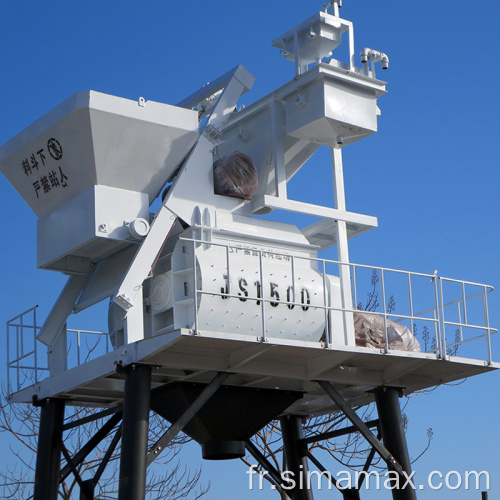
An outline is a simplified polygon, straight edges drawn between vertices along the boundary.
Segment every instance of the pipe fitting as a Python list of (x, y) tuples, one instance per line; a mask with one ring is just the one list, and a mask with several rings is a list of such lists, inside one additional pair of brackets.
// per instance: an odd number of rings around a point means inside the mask
[(371, 61), (374, 63), (380, 61), (382, 69), (388, 69), (389, 65), (389, 58), (385, 53), (368, 48), (363, 48), (360, 53), (361, 63), (365, 64)]

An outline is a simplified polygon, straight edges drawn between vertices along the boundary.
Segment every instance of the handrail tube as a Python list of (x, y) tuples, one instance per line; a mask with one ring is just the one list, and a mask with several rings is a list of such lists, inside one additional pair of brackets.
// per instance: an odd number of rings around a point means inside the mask
[[(426, 352), (435, 352), (438, 357), (446, 360), (450, 356), (447, 351), (450, 347), (454, 347), (486, 337), (487, 363), (492, 364), (491, 336), (499, 331), (490, 327), (487, 294), (495, 289), (491, 285), (440, 277), (435, 274), (420, 273), (348, 262), (344, 262), (303, 255), (291, 255), (282, 251), (272, 251), (265, 249), (266, 255), (285, 256), (291, 267), (293, 297), (284, 297), (282, 303), (291, 307), (304, 305), (296, 301), (296, 271), (297, 259), (307, 262), (311, 268), (322, 274), (323, 288), (323, 304), (311, 305), (311, 309), (324, 310), (326, 330), (325, 348), (331, 346), (333, 336), (330, 321), (330, 312), (359, 313), (375, 315), (383, 318), (384, 324), (385, 353), (389, 350), (388, 320), (400, 323), (409, 321), (411, 333), (413, 333), (415, 322), (424, 321), (434, 325), (434, 335), (436, 348)], [(179, 240), (193, 242), (193, 271), (195, 316), (194, 331), (198, 331), (198, 305), (203, 295), (218, 296), (225, 298), (241, 298), (235, 293), (231, 293), (231, 264), (230, 249), (246, 249), (244, 243), (229, 244), (208, 241), (204, 239), (180, 237)], [(10, 370), (17, 369), (17, 387), (21, 387), (21, 370), (35, 370), (35, 382), (38, 382), (38, 371), (48, 371), (47, 367), (38, 367), (37, 332), (42, 329), (36, 325), (36, 311), (39, 306), (34, 306), (7, 321), (7, 381), (9, 388), (12, 381)], [(225, 248), (227, 275), (227, 287), (219, 293), (198, 289), (198, 275), (196, 267), (196, 243)], [(351, 287), (354, 304), (354, 308), (337, 307), (329, 303), (327, 265), (349, 266), (351, 278)], [(356, 308), (358, 295), (357, 272), (360, 268), (380, 272), (380, 287), (382, 298), (382, 311), (363, 311)], [(387, 312), (386, 295), (386, 272), (406, 275), (409, 304), (409, 315), (392, 313)], [(414, 286), (413, 277), (429, 278), (434, 289), (434, 298), (435, 306), (420, 312), (414, 313)], [(257, 296), (246, 296), (245, 300), (254, 301), (261, 305), (262, 323), (262, 333), (260, 340), (265, 342), (268, 336), (266, 330), (266, 305), (277, 302), (275, 297), (265, 298), (263, 293), (264, 267), (264, 250), (254, 249), (258, 254), (261, 291), (257, 291)], [(76, 357), (77, 365), (82, 365), (82, 335), (98, 335), (106, 339), (106, 352), (109, 352), (109, 333), (98, 331), (67, 328), (67, 334), (76, 335)], [(481, 296), (485, 326), (468, 323), (469, 316), (467, 302)], [(461, 288), (460, 298), (445, 303), (444, 282), (457, 283)], [(460, 341), (446, 345), (446, 326), (453, 326), (460, 329)], [(445, 314), (449, 306), (456, 306), (458, 321), (446, 321)], [(463, 338), (463, 328), (470, 328), (484, 333), (467, 339)], [(481, 287), (481, 292), (466, 295), (466, 286)], [(25, 347), (31, 345), (30, 337), (24, 336), (34, 334), (34, 349), (24, 353)], [(29, 357), (34, 357), (34, 366), (22, 366), (21, 363)], [(12, 347), (14, 347), (16, 358), (10, 359)], [(102, 351), (101, 338), (96, 343)], [(33, 314), (33, 319), (28, 320), (28, 314)], [(472, 305), (480, 310), (480, 304)], [(431, 312), (434, 317), (425, 317)], [(427, 291), (422, 282), (423, 292)], [(404, 284), (397, 289), (404, 288)]]
[[(415, 317), (420, 316), (429, 312), (435, 311), (437, 309), (435, 308), (431, 308), (426, 310), (425, 310), (414, 314)], [(450, 302), (447, 303), (442, 306), (445, 307), (445, 308), (456, 304), (461, 302), (463, 300), (461, 299), (457, 299), (457, 300)], [(466, 297), (466, 301), (483, 295), (485, 293), (483, 292), (479, 292), (479, 293), (472, 295)], [(487, 291), (488, 294), (491, 291)], [(401, 317), (403, 317), (402, 314)], [(483, 286), (485, 285), (480, 285)], [(399, 314), (398, 317), (400, 316)]]
[(356, 277), (356, 270), (355, 272), (356, 266), (351, 264), (350, 263), (351, 267), (350, 272), (351, 276), (353, 295), (353, 301), (354, 307), (357, 307), (357, 296)]
[[(198, 303), (197, 280), (197, 274), (196, 270), (197, 266), (196, 251), (196, 246), (193, 241), (193, 285), (194, 307), (195, 320), (194, 327), (194, 334), (198, 334), (199, 325), (198, 318)], [(229, 269), (228, 270), (228, 281), (229, 279)], [(227, 261), (228, 265), (229, 268), (229, 260)]]
[(6, 322), (8, 324), (9, 324), (15, 320), (27, 314), (33, 310), (37, 309), (40, 306), (36, 305), (19, 314)]
[(463, 344), (476, 340), (487, 337), (487, 333), (468, 339), (464, 340), (460, 342), (456, 342), (451, 344), (448, 344), (446, 347), (448, 348), (462, 345)]
[(462, 300), (463, 305), (464, 319), (465, 323), (467, 323), (467, 315), (466, 300), (467, 300), (465, 292), (465, 285), (466, 284), (462, 283), (462, 296), (463, 302)]
[(34, 354), (35, 352), (35, 350), (34, 350), (20, 356), (17, 358), (10, 360), (8, 364), (12, 364), (28, 357)]
[(9, 369), (23, 370), (27, 370), (40, 371), (47, 371), (48, 373), (49, 369), (47, 368), (40, 367), (34, 366), (30, 366), (26, 365), (28, 366), (21, 366), (23, 367), (15, 366), (10, 366)]
[(325, 311), (325, 324), (326, 336), (325, 334), (326, 347), (328, 348), (332, 342), (330, 327), (329, 315), (329, 311), (331, 310), (328, 306), (327, 292), (326, 279), (326, 265), (323, 261), (322, 275), (323, 285), (323, 299), (325, 308), (324, 313)]
[(485, 288), (485, 292), (483, 296), (483, 308), (485, 324), (488, 328), (487, 333), (487, 348), (488, 364), (490, 364), (490, 366), (492, 362), (491, 341), (491, 336), (489, 327), (489, 323), (488, 306), (487, 302), (486, 285)]
[(260, 287), (262, 298), (261, 306), (262, 326), (262, 336), (261, 338), (262, 342), (266, 342), (266, 333), (265, 310), (265, 304), (264, 295), (263, 290), (264, 292), (263, 279), (263, 260), (262, 251), (260, 250), (258, 251), (259, 257), (259, 261), (260, 283)]
[[(360, 313), (373, 315), (384, 316), (383, 312), (371, 311), (330, 306), (326, 306), (328, 310), (341, 312)], [(212, 291), (206, 291), (198, 289), (196, 291), (201, 294), (229, 298), (240, 298), (238, 295)], [(245, 296), (245, 300), (272, 302), (276, 302), (276, 299), (272, 298), (255, 297), (251, 296)], [(411, 316), (389, 314), (389, 313), (385, 313), (386, 318), (396, 317), (398, 320), (405, 319), (412, 320)], [(413, 319), (422, 321), (437, 322), (438, 320), (434, 318), (420, 317), (413, 317)], [(325, 306), (320, 304), (316, 305), (309, 306), (314, 309), (325, 309)], [(301, 307), (304, 304), (296, 302), (287, 302), (285, 303), (288, 304)], [(486, 328), (473, 325), (463, 325), (473, 328)], [(400, 322), (398, 321), (392, 320), (395, 322)]]
[(442, 326), (441, 333), (441, 349), (442, 359), (446, 359), (447, 354), (446, 351), (446, 330), (445, 325), (446, 325), (444, 313), (443, 294), (443, 280), (440, 278), (436, 278), (438, 279), (440, 295), (439, 298), (439, 304), (441, 316), (441, 322)]
[(387, 317), (386, 306), (385, 287), (384, 276), (384, 272), (382, 269), (381, 274), (381, 278), (382, 300), (383, 311), (384, 327), (384, 333), (385, 345), (384, 349), (385, 353), (388, 353), (389, 349), (388, 331), (387, 326)]
[[(334, 260), (317, 258), (318, 257), (309, 257), (296, 255), (296, 258), (312, 261), (324, 261), (328, 263), (359, 267), (360, 268), (366, 268), (370, 269), (383, 270), (387, 272), (393, 272), (401, 274), (405, 274), (409, 273), (414, 276), (419, 276), (431, 279), (436, 278), (435, 274), (421, 273), (384, 267), (375, 266), (364, 264), (342, 262)], [(495, 291), (493, 286), (474, 282), (459, 280), (443, 277), (439, 277), (439, 279), (450, 282), (461, 283), (467, 285), (484, 287), (488, 288), (487, 292)], [(199, 239), (183, 237), (180, 237), (179, 240), (189, 241), (193, 241), (207, 244), (207, 242)], [(209, 242), (210, 245), (226, 247), (229, 245), (221, 243)], [(266, 253), (277, 255), (288, 255), (283, 253), (270, 251), (266, 250)], [(242, 248), (235, 245), (230, 245), (235, 248)], [(207, 227), (207, 229), (212, 229), (214, 228)], [(198, 226), (202, 228), (206, 226)]]
[(10, 323), (8, 320), (7, 324), (12, 327), (21, 327), (21, 326), (26, 329), (31, 329), (35, 328), (35, 329), (39, 330), (42, 328), (35, 325), (24, 325), (20, 323)]
[[(35, 366), (38, 366), (37, 343), (36, 345), (37, 338), (37, 334), (36, 327), (33, 332), (33, 336), (34, 354), (34, 361)], [(37, 308), (33, 309), (33, 323), (35, 327), (37, 323), (36, 318), (36, 314)], [(38, 382), (38, 373), (35, 369), (35, 382)]]
[(444, 323), (445, 325), (461, 327), (467, 327), (482, 330), (489, 330), (491, 331), (492, 329), (486, 326), (472, 325), (465, 324), (463, 323), (459, 323), (451, 321), (445, 321)]
[(413, 335), (414, 329), (414, 325), (413, 318), (414, 314), (413, 307), (412, 286), (411, 285), (411, 275), (408, 271), (407, 275), (408, 283), (409, 301), (410, 311), (410, 315), (411, 319), (410, 320), (411, 332)]

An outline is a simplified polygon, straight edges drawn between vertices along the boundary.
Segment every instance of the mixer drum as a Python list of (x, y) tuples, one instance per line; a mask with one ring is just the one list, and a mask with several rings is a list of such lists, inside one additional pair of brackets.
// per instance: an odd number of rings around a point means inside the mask
[[(325, 307), (340, 307), (340, 293), (338, 277), (321, 275), (316, 268), (317, 263), (309, 248), (304, 249), (293, 246), (280, 248), (243, 238), (239, 240), (233, 237), (230, 241), (213, 237), (211, 242), (201, 242), (179, 238), (168, 254), (161, 257), (153, 277), (144, 283), (144, 310), (146, 337), (154, 336), (180, 329), (190, 329), (215, 334), (245, 336), (252, 340), (261, 339), (264, 333), (266, 338), (318, 342), (324, 338), (327, 323), (340, 326), (341, 314), (337, 311), (325, 311)], [(117, 306), (111, 305), (109, 318), (114, 346), (121, 345), (123, 334), (123, 314)]]

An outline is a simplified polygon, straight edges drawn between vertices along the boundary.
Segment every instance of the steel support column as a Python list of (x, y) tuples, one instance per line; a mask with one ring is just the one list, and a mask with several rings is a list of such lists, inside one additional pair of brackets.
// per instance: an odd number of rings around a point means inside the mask
[(80, 499), (78, 500), (92, 500), (94, 499), (94, 495), (95, 485), (94, 479), (91, 479), (84, 481), (80, 491)]
[(58, 496), (59, 476), (61, 456), (61, 447), (63, 432), (65, 401), (58, 399), (46, 399), (41, 406), (41, 413), (37, 455), (35, 477), (34, 500), (57, 500)]
[[(342, 312), (344, 324), (344, 344), (350, 346), (355, 346), (355, 333), (354, 328), (353, 313), (348, 311), (353, 310), (351, 286), (351, 267), (348, 265), (349, 261), (347, 221), (337, 220), (336, 227), (337, 248), (339, 265), (340, 286), (342, 306)], [(343, 211), (346, 211), (346, 206), (344, 180), (342, 154), (342, 150), (339, 146), (331, 149), (334, 184), (335, 209)], [(333, 344), (342, 339), (331, 339)]]
[[(400, 388), (390, 387), (383, 387), (375, 392), (375, 396), (380, 425), (380, 429), (385, 447), (389, 450), (394, 457), (401, 466), (407, 477), (411, 477), (411, 466), (404, 429), (399, 401), (399, 394)], [(416, 500), (416, 493), (410, 484), (403, 484), (407, 481), (403, 480), (400, 484), (401, 489), (397, 488), (392, 489), (392, 495), (394, 500)]]
[(119, 500), (145, 500), (146, 473), (146, 462), (148, 438), (150, 404), (151, 366), (137, 364), (129, 367), (126, 373), (123, 410), (121, 459), (120, 464)]
[(310, 485), (306, 453), (304, 451), (301, 441), (303, 437), (301, 417), (294, 415), (284, 415), (280, 420), (286, 465), (286, 470), (288, 473), (289, 484), (285, 479), (286, 486), (294, 484), (290, 481), (293, 480), (295, 483), (294, 487), (290, 489), (292, 500), (313, 500), (313, 497)]

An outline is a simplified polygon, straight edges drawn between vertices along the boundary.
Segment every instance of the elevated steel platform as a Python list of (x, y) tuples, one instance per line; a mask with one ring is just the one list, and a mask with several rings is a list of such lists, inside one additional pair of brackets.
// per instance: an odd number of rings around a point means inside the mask
[(152, 366), (152, 389), (176, 381), (189, 381), (207, 383), (213, 378), (215, 372), (231, 372), (225, 384), (243, 387), (283, 389), (303, 392), (305, 396), (287, 409), (287, 413), (305, 416), (337, 411), (335, 406), (313, 380), (331, 381), (348, 402), (355, 406), (368, 404), (374, 400), (371, 390), (385, 385), (400, 386), (408, 393), (436, 386), (500, 368), (500, 363), (461, 358), (437, 359), (435, 354), (429, 353), (390, 351), (386, 353), (377, 349), (360, 347), (344, 347), (326, 348), (318, 343), (271, 340), (264, 343), (246, 336), (204, 332), (194, 335), (191, 330), (183, 329), (123, 346), (96, 359), (41, 381), (12, 395), (11, 402), (31, 402), (34, 398), (41, 400), (48, 397), (64, 398), (68, 404), (101, 407), (113, 407), (122, 403), (124, 392), (124, 377), (120, 370), (122, 366), (145, 363)]

